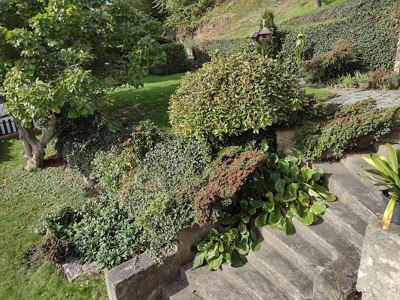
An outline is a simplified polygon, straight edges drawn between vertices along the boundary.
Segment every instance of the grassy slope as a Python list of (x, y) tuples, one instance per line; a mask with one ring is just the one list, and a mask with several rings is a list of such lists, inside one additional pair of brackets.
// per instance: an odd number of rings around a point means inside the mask
[(106, 299), (106, 292), (103, 275), (89, 278), (80, 278), (77, 282), (70, 284), (62, 277), (58, 273), (55, 266), (49, 262), (40, 260), (37, 269), (29, 269), (22, 263), (23, 257), (27, 250), (40, 244), (41, 237), (35, 233), (35, 229), (40, 223), (42, 216), (58, 207), (70, 204), (76, 204), (84, 201), (84, 197), (81, 178), (73, 171), (62, 166), (52, 166), (38, 172), (27, 173), (23, 170), (24, 160), (22, 156), (22, 144), (18, 141), (0, 143), (0, 271), (0, 299)]
[(149, 119), (153, 121), (159, 126), (164, 129), (169, 129), (170, 127), (167, 111), (170, 96), (176, 89), (180, 83), (181, 78), (184, 74), (175, 74), (177, 75), (163, 76), (148, 76), (144, 82), (144, 87), (138, 89), (124, 88), (119, 89), (112, 95), (115, 99), (114, 109), (118, 109), (129, 106), (134, 106), (135, 108), (127, 120), (129, 122), (135, 122), (146, 119)]
[[(315, 0), (228, 0), (219, 6), (209, 11), (202, 19), (202, 26), (194, 38), (195, 42), (199, 42), (207, 40), (242, 38), (248, 37), (251, 32), (258, 30), (259, 22), (264, 11), (268, 8), (275, 14), (275, 23), (279, 25), (291, 19), (308, 13), (317, 10), (314, 4)], [(346, 0), (324, 0), (321, 9), (337, 4)]]

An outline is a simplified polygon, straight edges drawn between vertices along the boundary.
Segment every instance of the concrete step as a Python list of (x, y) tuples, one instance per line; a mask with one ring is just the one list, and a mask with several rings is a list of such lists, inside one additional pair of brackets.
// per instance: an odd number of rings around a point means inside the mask
[(196, 289), (186, 281), (181, 279), (177, 281), (176, 281), (170, 285), (162, 288), (162, 293), (163, 297), (162, 300), (201, 300), (203, 299), (198, 293)]
[(316, 224), (310, 226), (306, 226), (294, 218), (293, 222), (295, 226), (296, 230), (296, 234), (301, 235), (305, 239), (312, 243), (316, 244), (326, 255), (330, 255), (331, 260), (335, 261), (342, 255), (353, 259), (358, 260), (360, 256), (360, 249), (356, 247), (340, 229), (336, 225), (326, 222), (322, 219), (321, 221)]
[[(367, 222), (376, 217), (376, 215), (380, 210), (380, 198), (373, 189), (373, 187), (366, 184), (358, 174), (349, 172), (349, 170), (343, 163), (321, 163), (315, 165), (322, 168), (326, 171), (326, 184), (330, 192), (337, 196), (339, 200), (351, 208), (356, 215)], [(358, 166), (356, 170), (360, 170)]]
[[(290, 286), (284, 285), (276, 286), (277, 283), (279, 283), (276, 278), (271, 277), (272, 274), (264, 273), (260, 267), (260, 266), (252, 264), (248, 262), (240, 268), (234, 268), (228, 265), (223, 265), (223, 271), (233, 280), (230, 282), (238, 282), (240, 286), (242, 286), (256, 298), (261, 300), (266, 299), (278, 299), (285, 300), (289, 299), (285, 294), (285, 290), (290, 289)], [(252, 256), (252, 253), (248, 257)]]
[(271, 247), (293, 262), (296, 262), (301, 269), (307, 276), (309, 278), (313, 278), (319, 274), (322, 270), (332, 262), (332, 259), (329, 254), (325, 254), (318, 244), (311, 243), (298, 234), (291, 235), (289, 236), (279, 230), (267, 226), (263, 226), (260, 230), (261, 235), (264, 240), (265, 247)]
[(222, 300), (226, 299), (239, 300), (244, 299), (255, 300), (259, 300), (242, 282), (233, 279), (227, 272), (222, 270), (212, 271), (212, 272), (208, 270), (208, 266), (206, 266), (193, 270), (190, 263), (182, 268), (182, 273), (181, 277), (189, 282), (192, 287), (197, 291), (199, 296), (206, 300)]
[(248, 257), (248, 262), (258, 269), (260, 273), (274, 283), (276, 287), (278, 287), (288, 300), (298, 300), (311, 299), (313, 294), (313, 279), (308, 276), (297, 263), (276, 250), (276, 249), (263, 242), (259, 251), (250, 253)]
[(334, 174), (329, 179), (328, 187), (330, 191), (338, 197), (340, 201), (350, 207), (355, 214), (366, 222), (369, 222), (372, 218), (376, 218), (381, 210), (381, 198), (374, 192), (351, 174)]
[(362, 248), (363, 238), (367, 224), (366, 222), (359, 217), (347, 206), (339, 200), (335, 202), (329, 203), (329, 206), (323, 216), (323, 221), (328, 222), (337, 228), (342, 234), (347, 236), (347, 239), (351, 241), (356, 247), (360, 249)]
[(356, 177), (362, 182), (364, 186), (366, 186), (368, 191), (372, 194), (378, 198), (380, 198), (380, 194), (379, 190), (375, 187), (374, 188), (373, 182), (365, 177), (367, 174), (360, 168), (363, 166), (368, 166), (368, 164), (361, 158), (365, 155), (363, 154), (353, 154), (355, 155), (348, 156), (341, 160), (342, 163), (346, 168), (349, 172), (349, 174), (351, 174)]

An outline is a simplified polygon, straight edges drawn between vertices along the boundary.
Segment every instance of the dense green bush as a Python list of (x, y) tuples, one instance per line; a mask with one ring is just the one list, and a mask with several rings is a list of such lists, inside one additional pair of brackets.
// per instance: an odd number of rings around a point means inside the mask
[(380, 68), (366, 73), (355, 72), (354, 74), (347, 74), (340, 77), (330, 82), (333, 87), (342, 88), (357, 88), (368, 89), (391, 90), (400, 89), (400, 75), (390, 70), (384, 68)]
[(335, 88), (364, 88), (364, 83), (366, 79), (367, 75), (358, 71), (357, 71), (353, 73), (354, 74), (350, 73), (346, 74), (339, 77), (328, 82), (330, 86), (334, 87)]
[(181, 137), (173, 134), (160, 132), (152, 123), (145, 121), (134, 128), (131, 138), (123, 143), (97, 155), (91, 166), (95, 181), (104, 193), (101, 197), (90, 201), (79, 209), (66, 208), (46, 218), (45, 225), (47, 236), (53, 237), (45, 243), (47, 254), (58, 260), (68, 254), (75, 254), (84, 262), (97, 261), (99, 268), (110, 268), (146, 250), (157, 262), (161, 262), (164, 256), (176, 246), (178, 233), (185, 228), (190, 228), (197, 224), (195, 213), (192, 204), (192, 199), (203, 183), (203, 171), (210, 163), (212, 159), (210, 147), (204, 141)]
[(66, 162), (71, 167), (80, 171), (83, 175), (88, 176), (92, 169), (92, 162), (97, 154), (108, 149), (113, 145), (118, 144), (120, 138), (119, 134), (111, 130), (99, 114), (96, 114), (91, 116), (74, 119), (62, 118), (57, 129), (56, 136), (57, 140), (55, 144), (55, 149)]
[(118, 193), (121, 188), (124, 181), (128, 175), (128, 171), (135, 167), (137, 162), (131, 148), (127, 146), (127, 142), (119, 146), (113, 146), (111, 150), (97, 153), (95, 158), (92, 163), (92, 171), (91, 175), (96, 179), (98, 187), (105, 193), (111, 196)]
[(193, 53), (195, 61), (195, 66), (200, 67), (205, 63), (210, 62), (212, 57), (216, 55), (227, 56), (244, 50), (249, 47), (248, 39), (230, 39), (226, 40), (219, 40), (209, 41), (198, 44), (193, 47)]
[(180, 87), (170, 99), (170, 118), (173, 128), (179, 133), (187, 136), (202, 137), (213, 139), (221, 139), (228, 136), (238, 136), (248, 131), (257, 132), (267, 127), (288, 121), (292, 118), (294, 114), (303, 109), (307, 102), (299, 85), (286, 67), (275, 60), (263, 58), (259, 55), (246, 52), (242, 52), (226, 57), (217, 57), (211, 62), (206, 64), (198, 71), (188, 75), (184, 78)]
[(170, 44), (165, 44), (160, 47), (164, 52), (166, 56), (165, 62), (154, 67), (151, 72), (157, 75), (168, 75), (180, 73), (188, 71), (190, 68), (190, 63), (184, 45), (177, 43), (168, 43)]
[(305, 68), (308, 74), (308, 79), (314, 82), (326, 81), (331, 79), (336, 78), (342, 75), (350, 72), (357, 68), (358, 58), (355, 52), (354, 52), (352, 44), (346, 41), (342, 40), (337, 40), (334, 45), (329, 51), (324, 53), (318, 52), (309, 60), (304, 62)]
[(337, 112), (333, 116), (329, 116), (326, 121), (319, 122), (308, 125), (296, 132), (294, 149), (302, 157), (309, 160), (339, 159), (348, 151), (356, 150), (362, 148), (368, 148), (380, 137), (390, 131), (394, 121), (398, 118), (399, 107), (389, 108), (377, 108), (374, 100), (370, 98), (352, 105), (345, 105)]
[(360, 68), (368, 70), (373, 70), (381, 67), (392, 68), (398, 38), (397, 34), (400, 30), (399, 15), (400, 17), (400, 2), (388, 0), (377, 1), (371, 0), (357, 0), (355, 1), (345, 1), (341, 4), (296, 18), (283, 24), (279, 29), (287, 32), (283, 46), (283, 51), (288, 56), (293, 56), (296, 38), (299, 31), (305, 34), (305, 49), (306, 59), (310, 59), (317, 51), (327, 52), (335, 41), (339, 39), (345, 39), (349, 41), (353, 44), (355, 52), (359, 54), (360, 60)]

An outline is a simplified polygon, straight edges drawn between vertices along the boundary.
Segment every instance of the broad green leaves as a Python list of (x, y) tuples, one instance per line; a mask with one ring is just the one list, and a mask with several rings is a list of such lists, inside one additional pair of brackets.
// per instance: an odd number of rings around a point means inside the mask
[[(210, 270), (216, 270), (225, 262), (238, 266), (245, 262), (245, 257), (250, 250), (256, 251), (260, 249), (260, 245), (257, 241), (255, 228), (259, 228), (267, 225), (280, 230), (289, 235), (295, 233), (295, 228), (292, 221), (293, 217), (298, 218), (304, 225), (312, 225), (318, 217), (323, 215), (327, 208), (326, 201), (335, 201), (336, 197), (330, 193), (325, 187), (319, 184), (324, 174), (323, 170), (319, 168), (310, 168), (302, 164), (298, 159), (290, 157), (286, 158), (280, 158), (275, 155), (269, 155), (269, 163), (264, 173), (254, 177), (258, 184), (262, 179), (264, 190), (263, 197), (256, 199), (241, 199), (237, 205), (235, 214), (227, 213), (220, 218), (221, 223), (227, 227), (222, 233), (218, 233), (215, 229), (211, 230), (207, 238), (201, 241), (197, 246), (198, 253), (193, 264), (194, 268), (202, 266), (207, 261)], [(258, 188), (256, 195), (261, 194)]]

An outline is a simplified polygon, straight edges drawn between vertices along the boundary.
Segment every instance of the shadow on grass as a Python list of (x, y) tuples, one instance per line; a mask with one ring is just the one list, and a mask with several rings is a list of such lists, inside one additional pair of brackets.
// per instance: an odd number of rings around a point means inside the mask
[(11, 140), (8, 140), (4, 141), (0, 141), (0, 163), (12, 160), (15, 156), (13, 155), (11, 150), (12, 146), (12, 142)]

